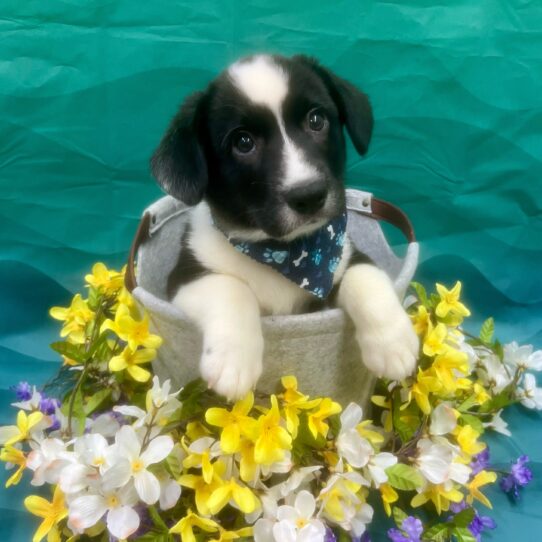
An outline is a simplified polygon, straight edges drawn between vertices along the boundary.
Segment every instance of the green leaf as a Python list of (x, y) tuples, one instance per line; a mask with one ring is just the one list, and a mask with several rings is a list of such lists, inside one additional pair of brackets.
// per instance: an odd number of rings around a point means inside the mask
[(463, 412), (468, 410), (477, 403), (476, 393), (471, 395), (457, 407), (458, 412)]
[(398, 463), (385, 470), (388, 477), (388, 483), (396, 489), (405, 491), (412, 490), (422, 486), (424, 482), (422, 475), (414, 468), (408, 465)]
[(458, 542), (476, 542), (476, 539), (470, 530), (466, 527), (455, 527), (452, 532), (456, 537)]
[(479, 336), (481, 341), (487, 345), (491, 344), (493, 338), (495, 327), (494, 323), (494, 319), (491, 317), (483, 322)]
[(164, 531), (169, 534), (169, 529), (168, 527), (157, 511), (155, 507), (156, 506), (149, 506), (148, 509), (151, 518), (154, 524), (159, 530)]
[(479, 418), (475, 416), (467, 414), (463, 414), (462, 413), (461, 418), (465, 423), (465, 425), (469, 425), (476, 431), (480, 434), (484, 433), (484, 428), (483, 424)]
[(101, 295), (98, 289), (95, 288), (91, 286), (89, 288), (87, 303), (89, 307), (92, 311), (96, 311), (99, 306), (101, 302)]
[(396, 390), (393, 395), (393, 400), (392, 419), (394, 428), (398, 433), (403, 443), (410, 441), (420, 426), (420, 411), (415, 401), (413, 401), (403, 410), (400, 409), (402, 404), (400, 390)]
[(481, 406), (480, 408), (480, 412), (488, 413), (489, 412), (495, 412), (512, 404), (516, 402), (511, 396), (511, 392), (513, 391), (513, 387), (509, 385), (499, 393)]
[(457, 513), (453, 518), (453, 524), (457, 527), (468, 527), (473, 520), (475, 515), (475, 512), (473, 508), (467, 508)]
[(440, 523), (435, 525), (423, 533), (422, 538), (423, 541), (432, 542), (448, 542), (449, 538), (449, 531), (451, 525), (446, 523)]
[(392, 509), (392, 514), (396, 525), (400, 528), (403, 522), (408, 516), (402, 509), (396, 506), (395, 505)]
[(426, 307), (428, 306), (428, 300), (427, 293), (425, 287), (421, 284), (417, 282), (411, 282), (411, 286), (415, 291), (422, 305)]
[(77, 345), (64, 341), (58, 341), (50, 344), (50, 347), (55, 351), (79, 363), (83, 363), (86, 359), (87, 355), (81, 345)]
[(89, 399), (84, 406), (84, 412), (87, 417), (91, 414), (99, 407), (103, 404), (105, 400), (109, 398), (112, 392), (112, 388), (106, 388), (101, 390), (100, 390), (93, 395)]
[(173, 478), (178, 479), (181, 475), (183, 471), (182, 463), (179, 459), (174, 453), (170, 453), (166, 459), (166, 468)]

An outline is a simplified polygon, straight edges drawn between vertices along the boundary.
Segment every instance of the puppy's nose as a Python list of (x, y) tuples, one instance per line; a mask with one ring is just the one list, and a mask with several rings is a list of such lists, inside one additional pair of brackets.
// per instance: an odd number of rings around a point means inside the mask
[(314, 213), (323, 207), (327, 197), (327, 188), (324, 180), (317, 180), (291, 189), (284, 195), (287, 203), (292, 209), (301, 214), (310, 214)]

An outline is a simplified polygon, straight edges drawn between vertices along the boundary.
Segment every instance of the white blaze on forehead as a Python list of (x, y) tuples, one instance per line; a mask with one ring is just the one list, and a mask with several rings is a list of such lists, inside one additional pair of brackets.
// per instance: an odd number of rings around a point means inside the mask
[(319, 175), (317, 169), (307, 161), (301, 149), (295, 145), (287, 135), (282, 114), (282, 105), (288, 92), (288, 75), (282, 67), (274, 62), (272, 57), (264, 55), (258, 55), (246, 60), (238, 61), (228, 69), (228, 74), (237, 88), (252, 102), (261, 105), (267, 106), (275, 116), (284, 142), (283, 154), (284, 160), (284, 176), (281, 183), (285, 186), (291, 186), (297, 184), (302, 184), (313, 179)]
[(288, 77), (282, 67), (276, 64), (271, 57), (264, 55), (259, 55), (249, 59), (238, 61), (229, 68), (228, 72), (236, 87), (246, 95), (252, 102), (268, 106), (277, 116), (280, 112), (281, 106), (287, 94), (288, 88)]

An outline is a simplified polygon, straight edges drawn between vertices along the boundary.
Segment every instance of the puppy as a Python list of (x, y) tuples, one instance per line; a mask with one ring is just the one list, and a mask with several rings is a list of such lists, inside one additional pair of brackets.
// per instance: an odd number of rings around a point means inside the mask
[(332, 304), (342, 307), (353, 321), (364, 364), (377, 375), (399, 380), (414, 372), (418, 350), (418, 340), (387, 275), (356, 250), (345, 233), (346, 224), (344, 178), (346, 152), (343, 128), (347, 131), (359, 155), (367, 152), (373, 125), (372, 110), (366, 95), (310, 58), (303, 56), (256, 55), (239, 60), (218, 76), (205, 90), (189, 96), (171, 123), (151, 161), (152, 173), (166, 192), (193, 207), (178, 263), (168, 280), (170, 298), (202, 331), (204, 341), (200, 372), (214, 390), (232, 400), (241, 397), (255, 385), (262, 371), (263, 341), (260, 316), (299, 313)]

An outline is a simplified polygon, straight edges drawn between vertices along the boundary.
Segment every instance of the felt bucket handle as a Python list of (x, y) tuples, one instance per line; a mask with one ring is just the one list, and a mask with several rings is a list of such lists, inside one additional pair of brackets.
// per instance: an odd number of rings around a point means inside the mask
[[(363, 214), (372, 218), (385, 221), (398, 228), (405, 236), (410, 244), (416, 241), (414, 230), (411, 222), (407, 215), (398, 207), (384, 200), (373, 197), (371, 197), (371, 211), (362, 211)], [(140, 222), (133, 240), (129, 253), (125, 278), (125, 286), (130, 293), (137, 287), (137, 281), (135, 271), (135, 262), (140, 245), (147, 240), (150, 236), (151, 214), (147, 211), (143, 216)]]

